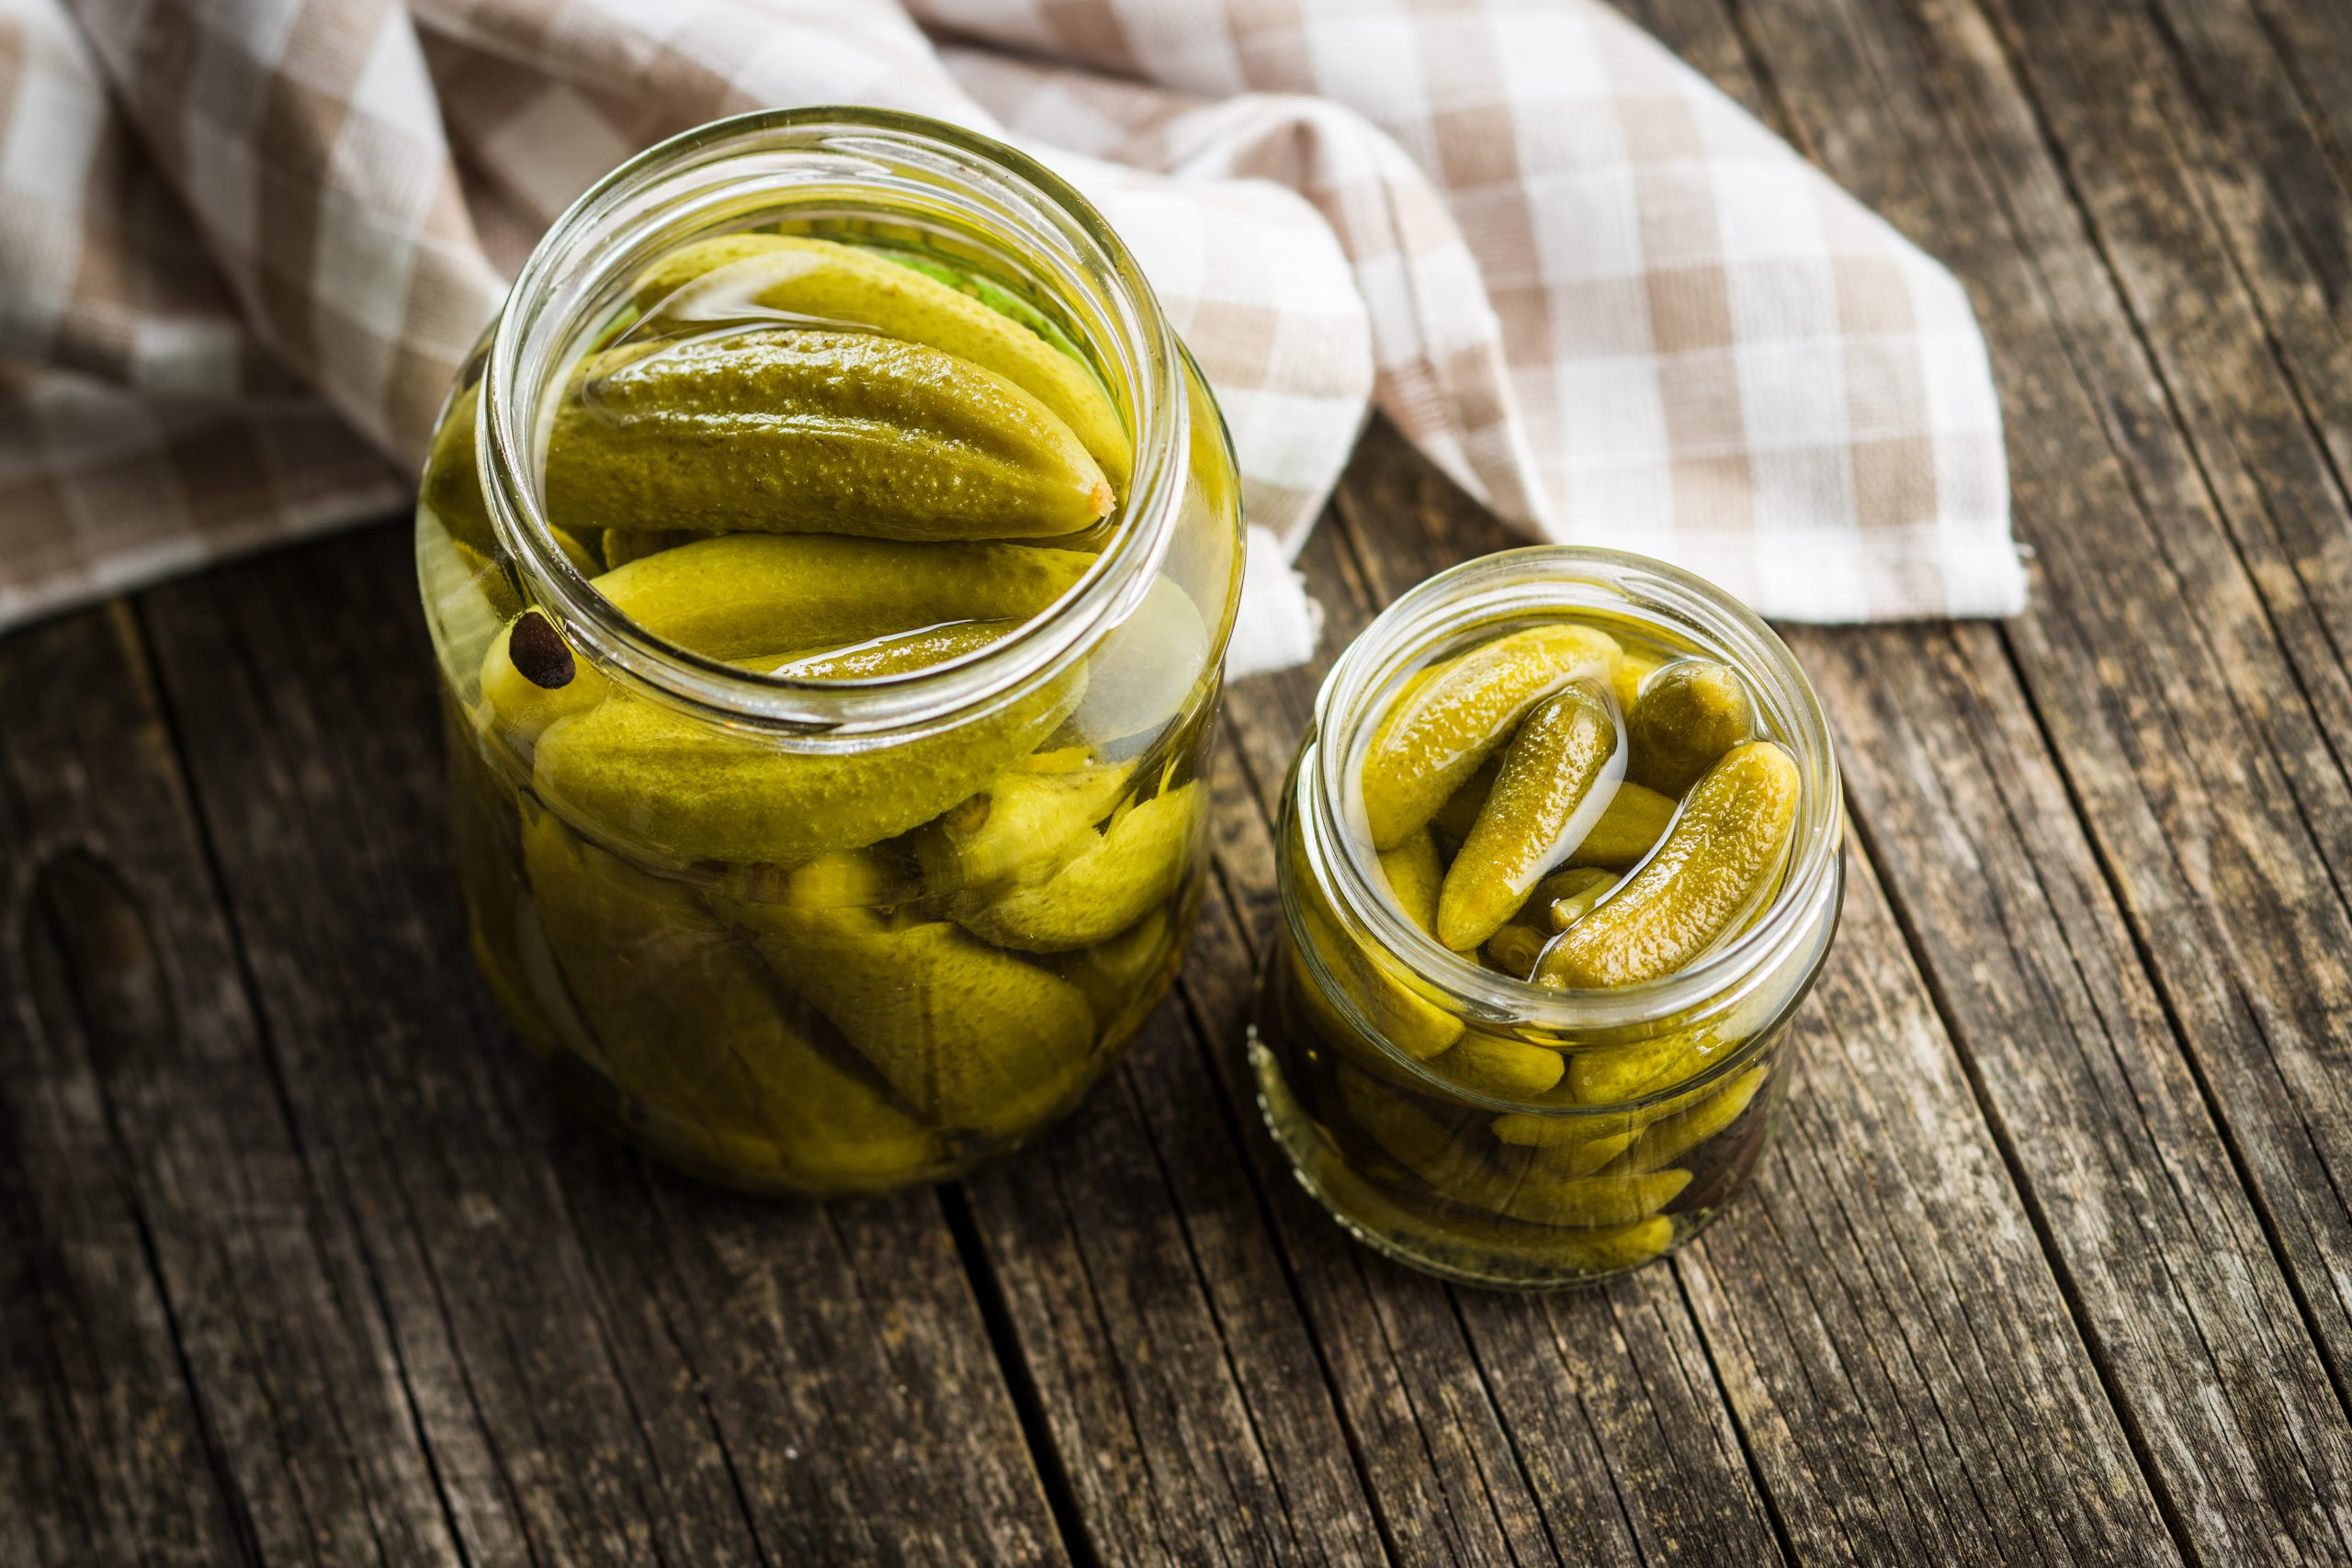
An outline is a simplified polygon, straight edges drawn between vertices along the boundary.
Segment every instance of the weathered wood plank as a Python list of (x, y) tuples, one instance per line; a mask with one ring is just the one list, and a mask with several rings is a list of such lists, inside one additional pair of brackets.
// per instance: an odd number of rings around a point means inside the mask
[(439, 728), (403, 528), (394, 525), (158, 590), (144, 602), (170, 701), (299, 1134), (374, 1278), (435, 1455), (455, 1434), (480, 1430), (481, 1494), (519, 1540), (501, 1545), (460, 1506), (473, 1561), (744, 1562), (849, 1559), (951, 1562), (1057, 1559), (1058, 1539), (944, 1224), (927, 1193), (867, 1206), (752, 1205), (638, 1171), (638, 1161), (557, 1110), (476, 981), (445, 868)]
[[(2171, 1556), (2173, 1548), (1965, 1081), (1930, 998), (1860, 850), (1850, 848), (1847, 915), (1820, 993), (1806, 1010), (1803, 1049), (1839, 1059), (1841, 1075), (1810, 1065), (1792, 1096), (1817, 1095), (1836, 1107), (1790, 1113), (1766, 1180), (1792, 1185), (1766, 1196), (1767, 1220), (1736, 1209), (1680, 1263), (1708, 1335), (1767, 1492), (1801, 1555), (1924, 1561), (1941, 1539), (2002, 1543), (2010, 1508), (2032, 1514), (2049, 1533), (2034, 1549), (2047, 1561), (2139, 1561)], [(1518, 543), (1385, 430), (1369, 443), (1343, 485), (1341, 513), (1383, 588), (1400, 588), (1468, 554)], [(2064, 1465), (2018, 1458), (2053, 1449), (2071, 1456)], [(2096, 1500), (2074, 1490), (2096, 1474)]]
[(1866, 857), (1855, 853), (1841, 940), (1797, 1028), (1806, 1071), (1790, 1093), (1781, 1138), (1760, 1172), (1753, 1220), (1718, 1227), (1696, 1242), (1681, 1266), (1739, 1414), (1803, 1554), (1829, 1551), (1856, 1560), (2143, 1563), (2178, 1556), (2084, 1350), (1881, 896)]
[[(2242, 450), (2268, 487), (2268, 464), (2284, 454), (2294, 490), (2339, 491), (2352, 450), (2352, 161), (2329, 145), (2332, 130), (2350, 127), (2340, 94), (2312, 90), (2313, 80), (2352, 85), (2352, 35), (2339, 6), (2297, 6), (2282, 35), (2249, 0), (2143, 0), (2144, 13), (2125, 6), (2088, 51), (2069, 51), (2052, 75), (2036, 63), (2027, 73), (2051, 133), (2074, 162), (2096, 153), (2102, 162), (2069, 170), (2077, 189), (2095, 192), (2131, 176), (2137, 190), (2095, 205), (2100, 238), (2169, 382), (2237, 386), (2240, 395), (2202, 410), (2209, 429), (2217, 419), (2256, 434), (2264, 451)], [(2349, 543), (2342, 526), (2285, 539), (2299, 571), (2312, 571), (2314, 609), (2340, 634)], [(2103, 68), (2119, 48), (2143, 54), (2155, 51), (2136, 113), (2119, 113), (2078, 73)], [(2190, 282), (2211, 295), (2206, 310), (2177, 321), (2150, 313), (2171, 279)], [(2133, 162), (2107, 166), (2117, 140), (2145, 134), (2153, 109), (2171, 141), (2135, 148)], [(2297, 456), (2307, 422), (2334, 472), (2315, 488)], [(2290, 502), (2281, 532), (2328, 515)], [(2018, 18), (2039, 33), (2057, 25), (2035, 13)], [(2154, 152), (2171, 152), (2171, 167), (2143, 168)], [(2086, 18), (2065, 17), (2064, 32), (2079, 32)]]
[(1911, 633), (1901, 659), (1883, 658), (1874, 638), (1816, 633), (1799, 639), (1848, 736), (1853, 795), (1914, 942), (1930, 973), (2014, 1165), (2021, 1171), (2086, 1328), (2157, 1471), (2197, 1535), (2216, 1553), (2259, 1561), (2281, 1529), (2321, 1561), (2336, 1553), (2352, 1459), (2342, 1413), (2257, 1220), (1990, 627)]
[[(2207, 500), (2262, 609), (2262, 622), (2246, 629), (2267, 660), (2245, 671), (2257, 681), (2277, 672), (2293, 682), (2321, 745), (2283, 744), (2279, 757), (2321, 845), (2335, 865), (2352, 861), (2352, 818), (2330, 812), (2347, 790), (2343, 760), (2352, 752), (2352, 514), (2321, 433), (2339, 438), (2338, 460), (2352, 451), (2352, 349), (2324, 299), (2346, 284), (2346, 197), (2273, 69), (2239, 83), (2260, 31), (2234, 0), (2165, 9), (2190, 30), (2177, 51), (2141, 6), (2098, 7), (2030, 1), (1984, 6), (2009, 54), (2004, 69), (1981, 55), (1952, 59), (1960, 90), (1984, 104), (1992, 156), (2034, 158), (2021, 117), (2029, 111), (2053, 149), (2064, 191), (2022, 182), (2018, 198), (2086, 222), (2143, 359), (2109, 378), (2120, 387), (2150, 374), (2179, 423)], [(2204, 77), (2226, 95), (2203, 114), (2175, 63), (2202, 62)]]
[[(1850, 790), (1902, 912), (2137, 1440), (2188, 1537), (2215, 1559), (2263, 1560), (2284, 1544), (2324, 1560), (2341, 1552), (2352, 1463), (2345, 1421), (2192, 1067), (2151, 983), (1996, 633), (1974, 630), (1801, 636), (1849, 748)], [(2052, 526), (2073, 545), (2079, 523), (2036, 510), (2044, 494), (2074, 498), (2086, 470), (2122, 516), (2134, 512), (2133, 488), (2194, 516), (2203, 502), (2176, 447), (2165, 486), (2116, 469), (2099, 429), (2102, 415), (2140, 451), (2177, 445), (2155, 388), (2103, 282), (2101, 255), (2086, 243), (2011, 90), (2004, 107), (1971, 102), (2007, 129), (1988, 138), (1983, 118), (1952, 122), (1899, 26), (1869, 10), (1843, 29), (1765, 7), (1750, 18), (1800, 136), (1911, 230), (2006, 309), (1987, 312), (2011, 412), (2021, 524), (2031, 537)], [(2259, 378), (2262, 335), (2250, 312), (2195, 296), (2228, 292), (2226, 267), (2209, 267), (2194, 290), (2173, 289), (2156, 309), (2167, 330), (2201, 333), (2198, 375)], [(2334, 506), (2318, 460), (2271, 367), (2268, 391), (2231, 414), (2273, 483), (2298, 485), (2310, 510)], [(2197, 643), (2193, 608), (2166, 634), (2148, 599), (2144, 562), (2165, 552), (2112, 541), (2096, 603), (2114, 621), (2094, 646)], [(1944, 50), (1972, 60), (1983, 95), (1996, 96), (1999, 53), (1962, 10), (1931, 12)], [(2144, 75), (2111, 59), (2067, 78), (2069, 105), (2148, 96)], [(2086, 153), (2082, 165), (2163, 196), (2165, 180), (2114, 145)], [(2104, 358), (2075, 352), (2048, 330), (2044, 279), (2068, 321), (2103, 322)], [(2018, 45), (2038, 64), (2065, 59), (2043, 18)], [(1971, 188), (1969, 146), (1982, 140), (2006, 161)], [(2215, 773), (2218, 814), (2246, 789), (2223, 764)], [(2120, 684), (2125, 660), (2081, 660), (2075, 671)], [(2051, 603), (2052, 555), (2046, 547), (2034, 623)], [(2185, 231), (2144, 248), (2151, 257), (2192, 246)], [(2102, 128), (2129, 117), (2113, 102), (2093, 113)], [(2276, 630), (2246, 633), (2278, 658)], [(2163, 141), (2163, 126), (2141, 122), (2137, 133)]]
[(1, 1293), (12, 1410), (37, 1400), (49, 1408), (0, 1446), (31, 1472), (13, 1501), (37, 1526), (11, 1562), (453, 1562), (455, 1544), (378, 1307), (313, 1187), (277, 1098), (268, 1055), (239, 983), (233, 939), (210, 881), (130, 612), (122, 607), (28, 632), (0, 648), (1, 864), (13, 1010), (0, 1029), (0, 1094), (8, 1105), (6, 1162), (13, 1195), (7, 1265), (18, 1284)]
[(2263, 69), (2275, 70), (2295, 91), (2304, 110), (2314, 121), (2332, 163), (2347, 182), (2352, 182), (2352, 18), (2343, 7), (2312, 0), (2257, 0), (2256, 7), (2262, 26), (2276, 48), (2276, 59)]
[[(2345, 1084), (2326, 1065), (2352, 1014), (2352, 926), (2327, 867), (2352, 822), (2352, 796), (2168, 402), (1986, 27), (1971, 13), (1949, 15), (1953, 32), (1923, 57), (1905, 39), (1872, 40), (1894, 58), (1871, 70), (1841, 57), (1806, 70), (1850, 83), (1860, 70), (1882, 93), (1843, 95), (1856, 120), (1825, 145), (1900, 136), (1914, 179), (1864, 185), (1912, 229), (1956, 260), (1978, 294), (2014, 427), (2030, 434), (2012, 446), (2020, 527), (2039, 548), (2036, 602), (2008, 634), (2027, 689), (2167, 1004), (2246, 1164), (2339, 1380), (2352, 1325), (2344, 1281), (2352, 1277), (2352, 1219), (2337, 1194), (2352, 1127)], [(1804, 54), (1792, 20), (1784, 87)], [(1945, 92), (1962, 98), (1968, 115), (1955, 126), (1942, 108)]]
[(1172, 1562), (1353, 1563), (1381, 1560), (1381, 1543), (1312, 1345), (1261, 1223), (1258, 1206), (1180, 1004), (1172, 999), (1150, 1018), (1131, 1055), (1069, 1123), (1030, 1152), (976, 1174), (965, 1186), (1079, 1507), (1092, 1556), (1108, 1564)]

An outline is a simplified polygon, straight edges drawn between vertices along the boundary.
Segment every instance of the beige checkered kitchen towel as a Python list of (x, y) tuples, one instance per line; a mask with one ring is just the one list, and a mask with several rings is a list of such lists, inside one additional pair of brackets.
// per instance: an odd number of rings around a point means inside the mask
[[(639, 147), (706, 119), (760, 107), (862, 102), (935, 115), (1019, 141), (1069, 175), (1125, 234), (1213, 381), (1238, 439), (1251, 517), (1295, 550), (1375, 403), (1460, 482), (1538, 537), (1622, 546), (1688, 563), (1774, 615), (1823, 620), (2010, 613), (2023, 602), (1994, 391), (1968, 300), (1951, 278), (1621, 17), (1590, 0), (0, 0), (0, 626), (399, 505), (443, 391), (537, 233), (594, 178)], [(1258, 604), (1277, 622), (1289, 578), (1261, 547)], [(1305, 655), (1261, 642), (1253, 664)]]

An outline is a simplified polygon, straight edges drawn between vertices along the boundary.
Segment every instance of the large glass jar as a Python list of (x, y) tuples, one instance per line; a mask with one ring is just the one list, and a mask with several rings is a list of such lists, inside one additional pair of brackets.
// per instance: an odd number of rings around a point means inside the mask
[(1238, 479), (1217, 409), (1120, 240), (1070, 187), (1016, 152), (947, 126), (877, 111), (827, 109), (748, 116), (700, 129), (632, 160), (583, 197), (542, 240), (450, 400), (425, 472), (415, 532), (422, 590), (447, 701), (455, 864), (481, 969), (518, 1031), (577, 1101), (647, 1150), (700, 1175), (752, 1190), (821, 1196), (945, 1179), (1022, 1142), (1069, 1110), (1116, 1057), (1171, 980), (1197, 908), (1208, 795), (1203, 770), (1241, 572)]
[[(1279, 878), (1286, 920), (1262, 979), (1250, 1045), (1266, 1118), (1303, 1184), (1360, 1240), (1430, 1273), (1482, 1285), (1540, 1288), (1594, 1280), (1645, 1263), (1705, 1226), (1754, 1171), (1789, 1076), (1788, 1023), (1824, 961), (1842, 897), (1840, 776), (1817, 700), (1784, 643), (1736, 601), (1687, 572), (1634, 556), (1592, 549), (1540, 547), (1480, 558), (1419, 584), (1378, 617), (1334, 663), (1284, 790)], [(1554, 989), (1496, 962), (1509, 926), (1482, 950), (1454, 952), (1404, 908), (1406, 871), (1374, 849), (1361, 780), (1381, 718), (1448, 660), (1532, 627), (1586, 627), (1605, 634), (1589, 701), (1621, 726), (1660, 670), (1729, 666), (1753, 701), (1753, 735), (1793, 783), (1796, 802), (1769, 885), (1719, 942), (1670, 973), (1628, 984)], [(1567, 863), (1555, 940), (1565, 941), (1604, 888), (1631, 887), (1664, 847), (1603, 845), (1599, 825)]]

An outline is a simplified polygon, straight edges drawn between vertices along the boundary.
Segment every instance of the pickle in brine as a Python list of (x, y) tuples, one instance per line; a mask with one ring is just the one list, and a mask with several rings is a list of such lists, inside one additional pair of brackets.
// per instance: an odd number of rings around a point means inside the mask
[(1757, 725), (1754, 705), (1745, 685), (1730, 667), (1712, 660), (1690, 659), (1666, 665), (1644, 682), (1639, 698), (1628, 713), (1632, 775), (1636, 781), (1669, 796), (1679, 796), (1728, 750), (1755, 737)]
[(1492, 790), (1444, 878), (1439, 909), (1438, 936), (1445, 945), (1458, 950), (1477, 947), (1516, 914), (1539, 879), (1588, 833), (1615, 792), (1624, 766), (1613, 710), (1600, 690), (1574, 684), (1538, 705), (1527, 716), (1510, 745)]
[(1122, 494), (1133, 459), (1126, 432), (1108, 396), (1085, 367), (1018, 320), (891, 257), (830, 240), (745, 232), (695, 242), (667, 254), (640, 278), (635, 298), (641, 310), (678, 324), (741, 321), (780, 312), (811, 324), (860, 326), (944, 351), (1002, 377), (1024, 389), (1065, 422)]
[(1796, 819), (1801, 784), (1794, 762), (1781, 746), (1770, 741), (1743, 743), (1725, 754), (1694, 787), (1667, 837), (1645, 864), (1597, 908), (1569, 929), (1546, 953), (1537, 982), (1559, 987), (1616, 987), (1657, 978), (1684, 967), (1739, 926), (1769, 898), (1782, 874)]
[(1362, 764), (1361, 788), (1367, 824), (1375, 848), (1392, 848), (1427, 822), (1487, 757), (1507, 741), (1521, 718), (1538, 703), (1577, 679), (1608, 680), (1616, 668), (1620, 649), (1612, 638), (1589, 627), (1557, 623), (1500, 637), (1431, 670), (1407, 686), (1378, 725)]
[(852, 332), (781, 331), (634, 344), (594, 356), (580, 368), (576, 392), (558, 408), (546, 459), (548, 510), (573, 528), (837, 534), (913, 541), (1047, 537), (1086, 530), (1110, 512), (1114, 495), (1102, 470), (1062, 421), (1017, 385), (970, 362), (922, 344)]

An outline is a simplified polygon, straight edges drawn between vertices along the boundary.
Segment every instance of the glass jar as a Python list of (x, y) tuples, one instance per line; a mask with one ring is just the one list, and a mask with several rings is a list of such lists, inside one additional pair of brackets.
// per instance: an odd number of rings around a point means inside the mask
[[(755, 1191), (820, 1196), (945, 1179), (1067, 1113), (1117, 1056), (1172, 978), (1197, 908), (1207, 805), (1204, 766), (1242, 563), (1238, 476), (1217, 409), (1123, 243), (1068, 185), (1012, 150), (942, 124), (874, 110), (821, 109), (751, 115), (698, 129), (630, 161), (586, 195), (539, 243), (447, 404), (425, 471), (415, 531), (421, 585), (447, 704), (455, 865), (481, 968), (518, 1031), (577, 1102), (654, 1155), (705, 1177)], [(921, 413), (930, 370), (876, 393), (858, 369), (944, 351), (889, 324), (903, 291), (973, 341), (1096, 408), (1119, 465), (1100, 522), (1056, 537), (992, 537), (860, 536), (869, 513), (762, 513), (761, 468), (729, 430), (701, 450), (670, 435), (677, 412), (733, 392), (707, 381), (627, 429), (646, 443), (626, 468), (591, 466), (564, 421), (609, 417), (619, 367), (717, 352), (815, 353), (852, 377), (788, 394), (863, 419), (890, 396)], [(871, 467), (824, 469), (825, 448), (794, 447), (796, 497), (826, 473), (888, 506), (907, 493), (964, 494), (892, 423)], [(854, 286), (836, 311), (765, 271), (746, 289), (705, 288), (711, 255), (809, 248)], [(638, 475), (667, 498), (680, 530), (642, 528)], [(676, 507), (671, 462), (694, 476), (693, 507)]]
[[(1279, 874), (1285, 923), (1262, 976), (1250, 1044), (1266, 1121), (1305, 1186), (1359, 1239), (1424, 1271), (1477, 1285), (1546, 1288), (1598, 1280), (1641, 1265), (1700, 1231), (1747, 1179), (1760, 1156), (1789, 1073), (1788, 1025), (1826, 954), (1843, 895), (1840, 777), (1816, 697), (1785, 645), (1756, 616), (1712, 585), (1666, 564), (1607, 550), (1544, 547), (1485, 557), (1425, 581), (1382, 614), (1333, 664), (1284, 789)], [(1788, 849), (1769, 902), (1714, 947), (1664, 977), (1608, 988), (1551, 989), (1448, 949), (1399, 907), (1364, 824), (1362, 762), (1381, 718), (1420, 671), (1498, 636), (1563, 620), (1605, 630), (1626, 653), (1606, 694), (1623, 727), (1645, 671), (1690, 656), (1730, 664), (1754, 696), (1758, 728), (1795, 761), (1800, 792)]]

